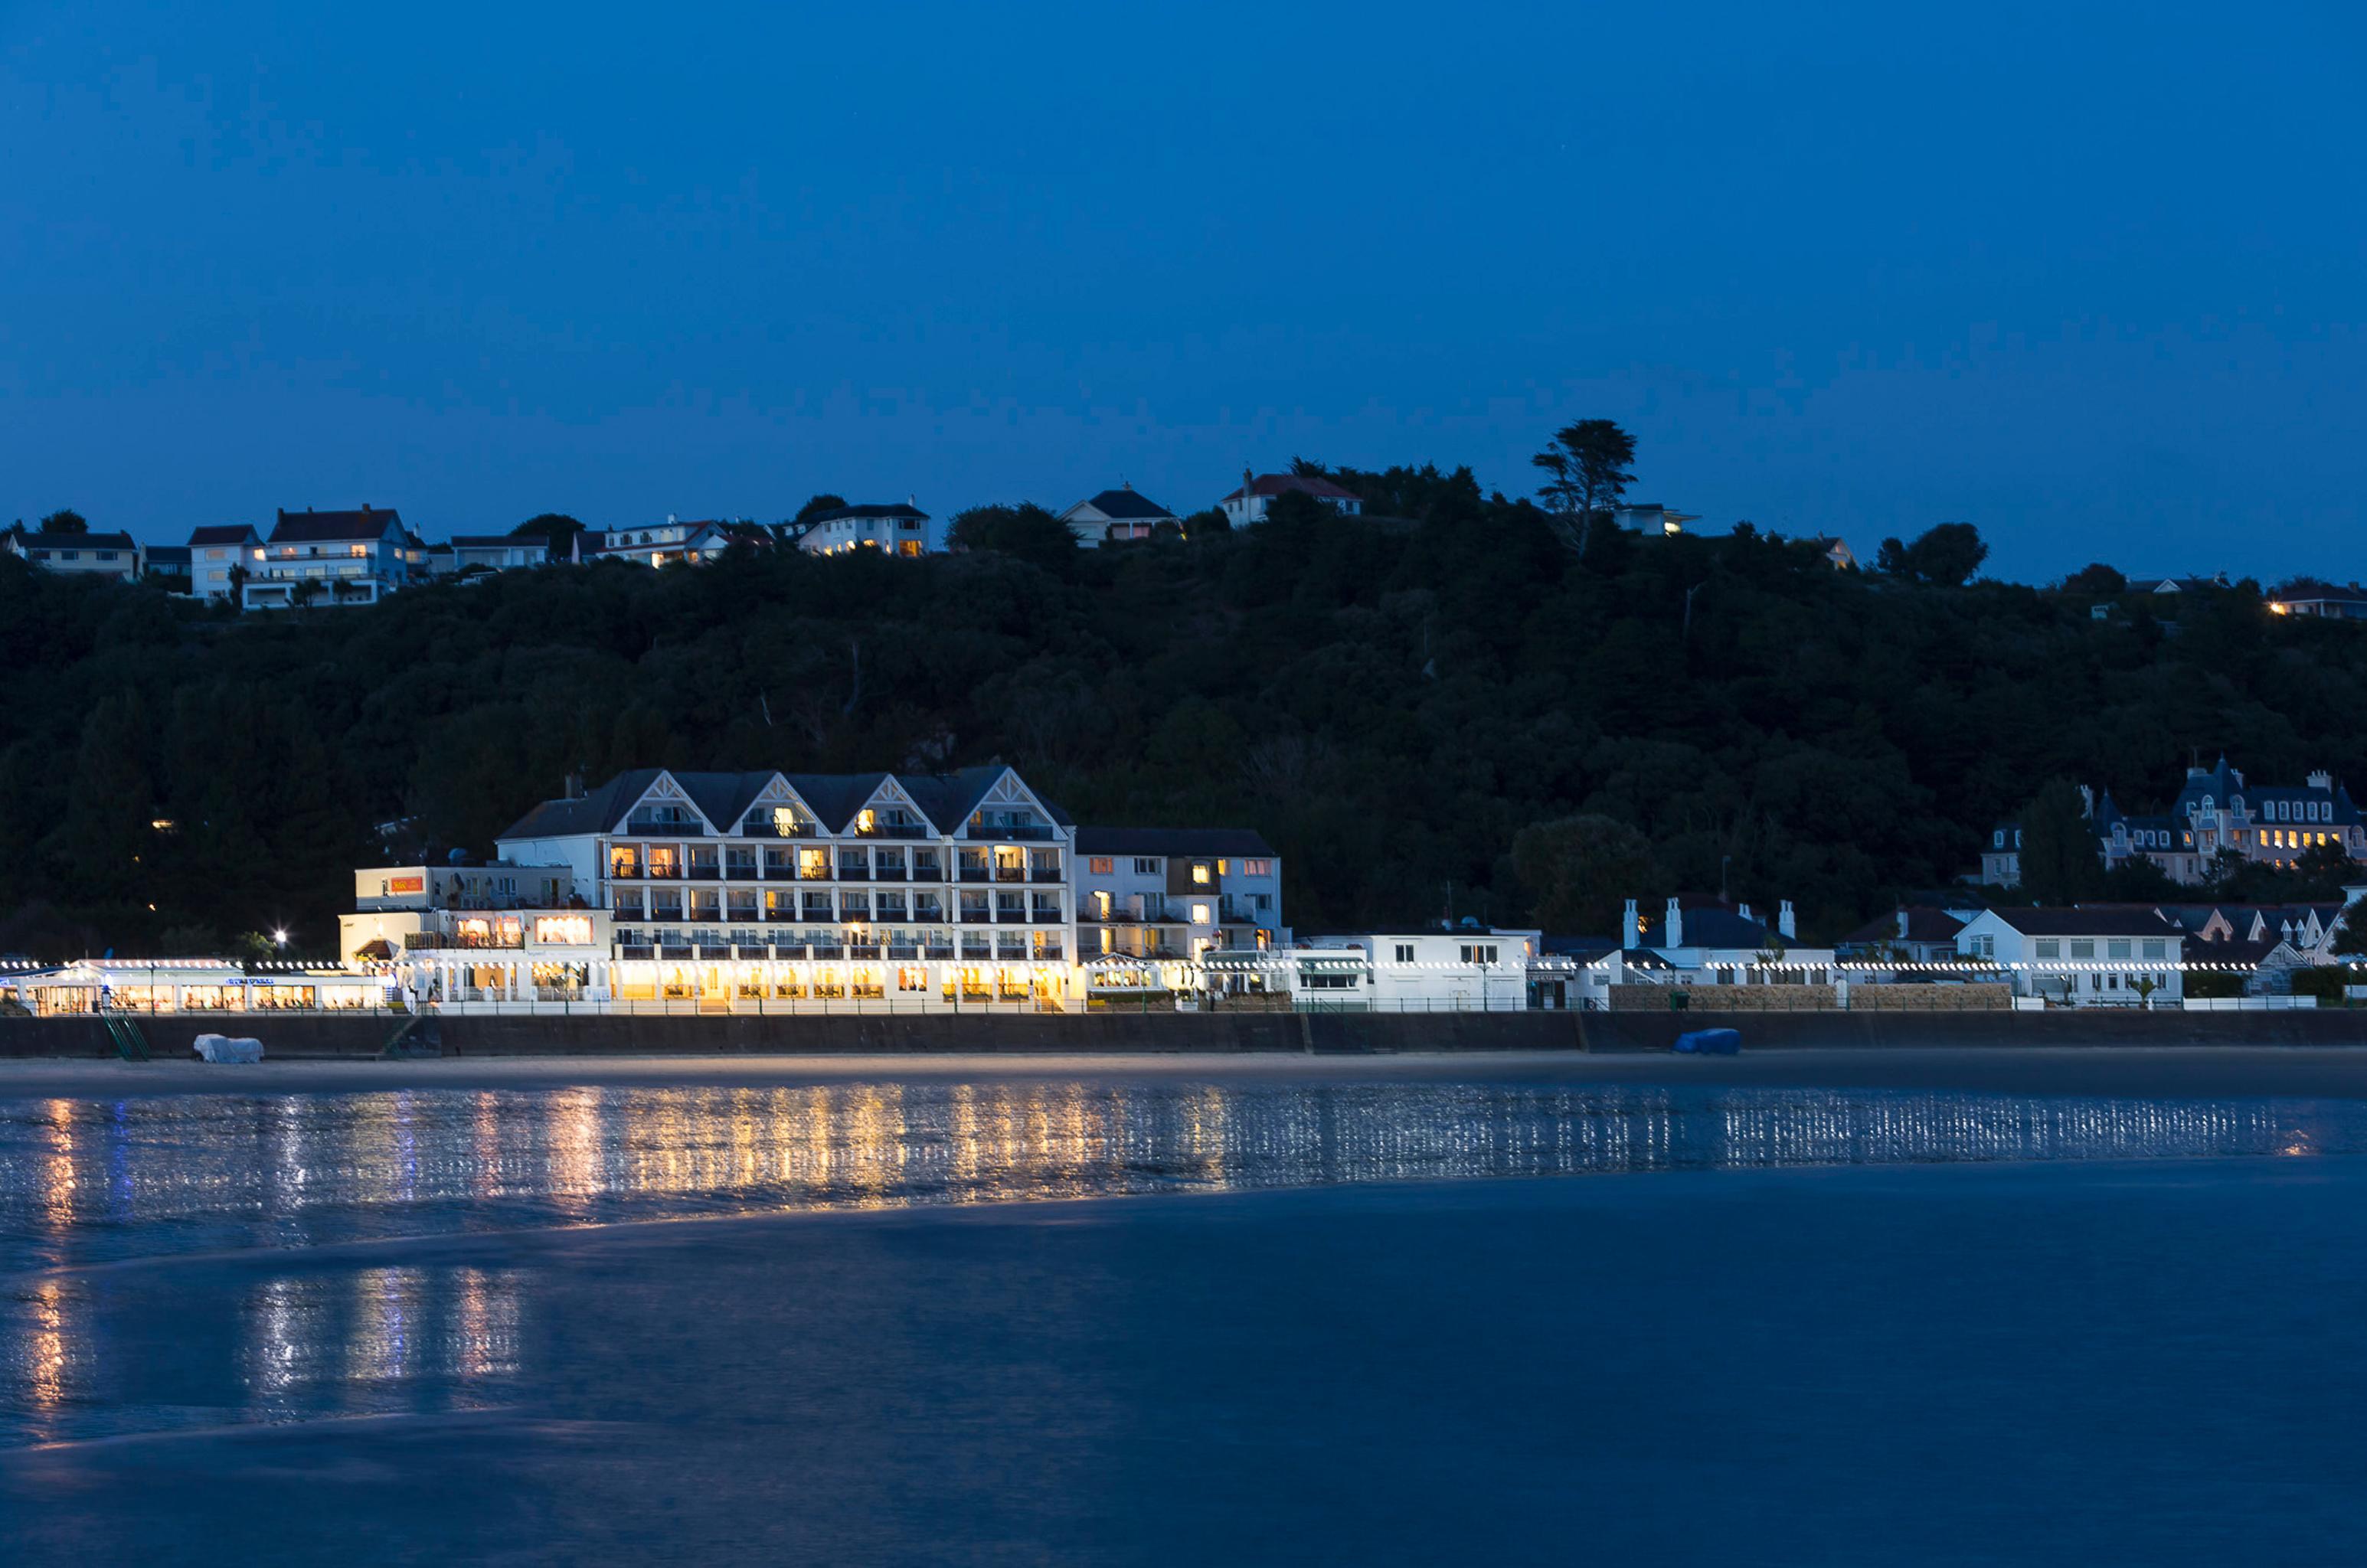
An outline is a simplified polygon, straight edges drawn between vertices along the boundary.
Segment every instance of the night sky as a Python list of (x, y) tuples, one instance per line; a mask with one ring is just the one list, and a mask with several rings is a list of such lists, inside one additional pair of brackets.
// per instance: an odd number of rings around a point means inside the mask
[(1874, 6), (1658, 5), (374, 6), (0, 0), (0, 523), (67, 505), (157, 541), (288, 506), (394, 505), (425, 536), (496, 530), (552, 508), (608, 526), (665, 514), (784, 517), (817, 490), (948, 510), (989, 499), (1066, 503), (1124, 478), (1180, 513), (1212, 503), (1248, 464), (1469, 462), (1486, 487), (1530, 490), (1528, 456), (1557, 423), (1608, 414), (1639, 438), (1637, 499), (1857, 545), (1962, 518), (1991, 537), (1996, 573), (2035, 581), (2101, 558), (2134, 571), (2359, 575), (2367, 371), (2367, 204), (2361, 200), (2367, 30), (2357, 6)]

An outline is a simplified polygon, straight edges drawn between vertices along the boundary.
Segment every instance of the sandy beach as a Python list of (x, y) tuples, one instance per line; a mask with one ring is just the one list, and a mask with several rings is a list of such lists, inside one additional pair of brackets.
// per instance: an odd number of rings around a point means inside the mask
[(1535, 1053), (1319, 1056), (1296, 1055), (737, 1056), (687, 1057), (522, 1057), (268, 1062), (250, 1066), (217, 1066), (193, 1061), (0, 1060), (0, 1099), (106, 1099), (152, 1095), (372, 1092), (393, 1089), (545, 1088), (573, 1086), (801, 1086), (867, 1081), (921, 1082), (1036, 1080), (1350, 1082), (1463, 1080), (1920, 1089), (2081, 1096), (2367, 1098), (2367, 1051), (2306, 1048), (2085, 1048), (1806, 1050), (1723, 1057)]

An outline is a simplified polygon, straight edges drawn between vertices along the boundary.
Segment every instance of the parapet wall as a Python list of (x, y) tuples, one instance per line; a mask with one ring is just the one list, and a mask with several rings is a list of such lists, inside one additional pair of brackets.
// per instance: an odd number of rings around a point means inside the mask
[[(2214, 1012), (2061, 1010), (2044, 1011), (1906, 1011), (1858, 1010), (1750, 1013), (1718, 1010), (1598, 1012), (1089, 1014), (1059, 1017), (895, 1015), (669, 1017), (612, 1015), (451, 1017), (431, 1020), (443, 1055), (1150, 1055), (1185, 1053), (1365, 1054), (1573, 1050), (1630, 1052), (1667, 1050), (1683, 1031), (1723, 1026), (1739, 1030), (1746, 1051), (1841, 1048), (2367, 1045), (2367, 1010)], [(396, 1024), (385, 1017), (290, 1016), (242, 1018), (238, 1031), (260, 1037), (270, 1058), (371, 1057), (384, 1050)], [(0, 1057), (108, 1057), (116, 1053), (103, 1027), (91, 1018), (0, 1019)], [(156, 1056), (187, 1056), (200, 1028), (221, 1029), (221, 1021), (141, 1019), (141, 1028)]]

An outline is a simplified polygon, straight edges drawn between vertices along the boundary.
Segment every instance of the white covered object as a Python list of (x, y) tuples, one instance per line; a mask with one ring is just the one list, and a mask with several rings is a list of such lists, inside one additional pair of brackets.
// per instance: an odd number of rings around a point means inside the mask
[(258, 1039), (244, 1037), (232, 1038), (217, 1033), (200, 1033), (196, 1037), (194, 1047), (198, 1056), (207, 1062), (221, 1064), (256, 1064), (263, 1058), (263, 1046)]

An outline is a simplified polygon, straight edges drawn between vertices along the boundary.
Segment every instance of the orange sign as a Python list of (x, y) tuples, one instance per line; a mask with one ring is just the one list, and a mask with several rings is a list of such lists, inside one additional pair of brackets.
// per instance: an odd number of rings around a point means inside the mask
[(390, 891), (395, 894), (416, 893), (424, 891), (424, 878), (420, 876), (397, 876), (390, 880)]

